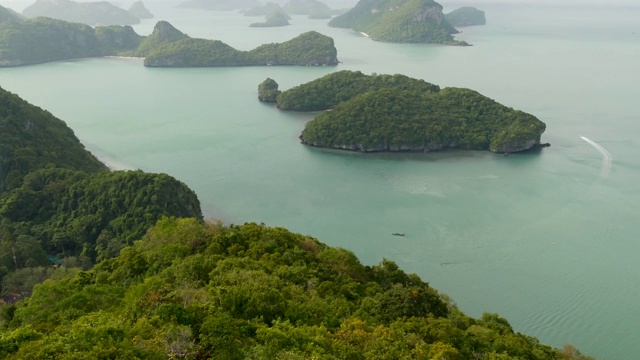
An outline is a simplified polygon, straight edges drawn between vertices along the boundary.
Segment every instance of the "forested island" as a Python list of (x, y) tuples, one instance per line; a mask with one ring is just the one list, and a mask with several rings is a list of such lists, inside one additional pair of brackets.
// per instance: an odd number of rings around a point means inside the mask
[(0, 88), (0, 133), (0, 162), (0, 359), (161, 359), (174, 358), (203, 359), (370, 359), (374, 358), (399, 359), (590, 359), (568, 344), (562, 350), (538, 343), (538, 339), (515, 332), (506, 319), (487, 312), (477, 319), (463, 314), (449, 297), (437, 291), (417, 275), (404, 273), (394, 262), (386, 259), (376, 265), (362, 265), (352, 251), (330, 247), (311, 237), (260, 224), (228, 225), (202, 220), (197, 196), (185, 185), (167, 175), (135, 171), (110, 171), (86, 150), (63, 121)]
[(239, 51), (220, 41), (190, 38), (165, 21), (157, 22), (152, 34), (146, 37), (138, 35), (130, 26), (100, 26), (93, 28), (86, 25), (47, 18), (26, 19), (0, 6), (0, 67), (27, 65), (59, 60), (113, 55), (143, 57), (145, 66), (164, 67), (241, 66), (290, 65), (311, 66), (332, 66), (338, 64), (337, 52), (332, 38), (312, 31), (302, 34), (287, 42), (266, 44), (250, 51)]
[(360, 72), (339, 71), (280, 93), (274, 80), (268, 79), (259, 86), (259, 98), (263, 101), (275, 101), (281, 110), (312, 111), (328, 110), (307, 123), (300, 137), (302, 143), (313, 146), (366, 152), (433, 151), (447, 149), (489, 150), (498, 153), (512, 153), (540, 146), (540, 137), (547, 126), (532, 115), (506, 107), (470, 89), (456, 88), (441, 89), (436, 85), (401, 75), (365, 75)]
[(290, 25), (288, 20), (289, 16), (282, 11), (277, 11), (277, 10), (265, 16), (265, 21), (263, 22), (254, 23), (250, 24), (250, 27), (277, 27)]
[(132, 14), (140, 19), (151, 19), (154, 17), (152, 13), (147, 9), (142, 1), (135, 1), (130, 7), (128, 11)]
[(452, 12), (445, 14), (445, 18), (451, 25), (459, 27), (482, 25), (486, 24), (485, 12), (474, 7), (466, 6), (467, 7), (462, 7), (452, 11)]
[(16, 66), (41, 63), (67, 59), (113, 55), (136, 49), (143, 38), (137, 34), (130, 26), (100, 26), (93, 28), (88, 25), (41, 17), (30, 19), (26, 19), (0, 6), (0, 66)]
[(118, 7), (106, 1), (88, 2), (78, 2), (71, 0), (36, 0), (35, 3), (25, 8), (22, 13), (26, 17), (30, 18), (41, 17), (47, 17), (75, 23), (82, 23), (90, 26), (101, 25), (131, 25), (140, 23), (140, 18), (133, 13), (124, 9)]
[(455, 40), (452, 35), (458, 32), (445, 18), (442, 12), (442, 6), (433, 0), (380, 0), (374, 1), (360, 0), (355, 7), (343, 14), (334, 18), (329, 22), (329, 26), (341, 28), (349, 28), (364, 33), (369, 37), (375, 40), (406, 43), (435, 43), (453, 45), (470, 45), (463, 41)]
[(332, 66), (338, 64), (337, 51), (334, 45), (333, 39), (314, 31), (306, 32), (287, 42), (266, 44), (249, 51), (239, 51), (220, 41), (215, 40), (195, 39), (183, 34), (166, 22), (159, 22), (151, 35), (142, 42), (139, 48), (134, 54), (145, 57), (144, 65), (154, 67), (194, 67), (217, 66), (253, 66), (276, 65)]

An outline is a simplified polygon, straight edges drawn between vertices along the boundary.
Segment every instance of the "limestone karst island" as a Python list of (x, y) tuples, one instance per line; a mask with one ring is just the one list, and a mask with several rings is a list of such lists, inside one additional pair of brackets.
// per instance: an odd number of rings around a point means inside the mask
[(0, 35), (0, 67), (17, 66), (69, 59), (117, 55), (124, 56), (144, 57), (144, 65), (155, 67), (190, 67), (286, 65), (309, 66), (333, 66), (339, 63), (333, 39), (314, 31), (303, 33), (286, 42), (265, 44), (249, 51), (240, 51), (218, 40), (192, 38), (178, 30), (166, 21), (159, 21), (149, 36), (140, 36), (129, 26), (98, 26), (94, 28), (87, 25), (42, 17), (26, 19), (0, 6), (0, 28), (5, 29)]
[(283, 110), (310, 111), (328, 110), (307, 123), (300, 137), (302, 143), (313, 146), (366, 152), (431, 151), (450, 149), (488, 150), (499, 153), (513, 153), (541, 146), (539, 139), (547, 126), (532, 115), (502, 105), (470, 89), (458, 88), (440, 88), (424, 81), (400, 75), (365, 75), (360, 72), (339, 71), (280, 93), (276, 82), (269, 78), (259, 85), (259, 97), (261, 101), (276, 102), (278, 107)]

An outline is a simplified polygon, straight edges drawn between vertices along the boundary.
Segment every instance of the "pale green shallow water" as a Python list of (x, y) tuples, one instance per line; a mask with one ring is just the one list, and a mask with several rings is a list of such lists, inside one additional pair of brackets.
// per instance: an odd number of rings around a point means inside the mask
[[(640, 9), (487, 7), (488, 26), (467, 28), (460, 37), (476, 45), (468, 48), (391, 44), (370, 41), (350, 31), (325, 27), (324, 22), (295, 18), (291, 27), (259, 30), (246, 27), (260, 18), (246, 18), (229, 13), (200, 13), (184, 10), (163, 13), (175, 26), (193, 36), (221, 39), (240, 49), (288, 39), (305, 30), (316, 29), (335, 38), (342, 64), (335, 68), (273, 67), (194, 69), (147, 69), (136, 59), (87, 59), (0, 70), (0, 85), (65, 120), (87, 147), (116, 167), (168, 173), (184, 181), (197, 192), (207, 216), (235, 223), (256, 221), (309, 234), (329, 244), (351, 249), (368, 265), (387, 257), (429, 281), (434, 287), (453, 296), (463, 310), (477, 317), (484, 311), (497, 312), (508, 318), (514, 328), (555, 346), (571, 343), (600, 359), (636, 359), (640, 353), (640, 270), (639, 207), (640, 153), (638, 111), (640, 75)], [(505, 157), (485, 152), (449, 152), (437, 154), (366, 155), (313, 149), (300, 145), (297, 137), (311, 114), (283, 113), (256, 100), (257, 83), (272, 76), (284, 89), (343, 68), (372, 73), (402, 73), (441, 85), (470, 87), (504, 104), (533, 114), (548, 124), (542, 140), (553, 145), (538, 153)], [(579, 138), (580, 134), (594, 141), (610, 153), (610, 164), (599, 150)], [(156, 20), (137, 25), (136, 31), (147, 35)], [(408, 234), (403, 238), (390, 236), (395, 231)]]

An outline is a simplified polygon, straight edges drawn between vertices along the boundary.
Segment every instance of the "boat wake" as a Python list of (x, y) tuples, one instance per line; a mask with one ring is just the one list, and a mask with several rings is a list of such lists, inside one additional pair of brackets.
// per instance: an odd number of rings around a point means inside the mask
[(603, 156), (601, 171), (601, 176), (607, 178), (611, 172), (612, 162), (613, 158), (612, 157), (608, 150), (603, 147), (594, 141), (584, 136), (580, 135), (579, 137), (583, 140), (588, 143), (601, 153)]

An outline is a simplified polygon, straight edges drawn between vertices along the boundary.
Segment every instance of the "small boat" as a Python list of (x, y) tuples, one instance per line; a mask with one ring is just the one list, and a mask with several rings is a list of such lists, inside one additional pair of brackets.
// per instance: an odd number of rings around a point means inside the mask
[(404, 237), (405, 235), (405, 233), (399, 233), (395, 232), (391, 234), (395, 236), (400, 236)]

